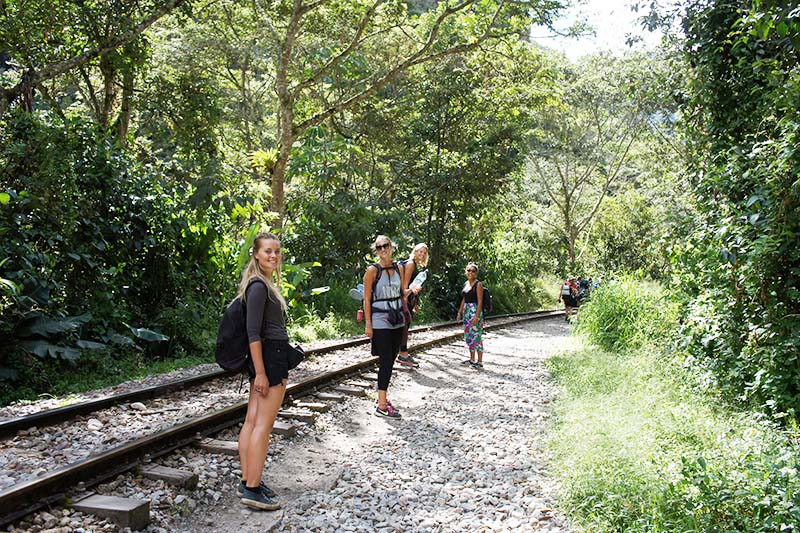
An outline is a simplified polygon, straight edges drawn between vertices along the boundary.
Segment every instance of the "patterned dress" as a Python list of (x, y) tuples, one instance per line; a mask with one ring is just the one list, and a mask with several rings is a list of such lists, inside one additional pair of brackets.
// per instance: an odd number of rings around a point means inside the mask
[[(477, 308), (477, 281), (468, 291), (464, 291), (465, 304), (463, 314), (464, 339), (471, 352), (474, 351), (483, 353), (483, 344), (482, 339), (484, 322), (483, 311), (476, 325), (471, 323), (476, 314)], [(475, 302), (467, 301), (474, 299)]]

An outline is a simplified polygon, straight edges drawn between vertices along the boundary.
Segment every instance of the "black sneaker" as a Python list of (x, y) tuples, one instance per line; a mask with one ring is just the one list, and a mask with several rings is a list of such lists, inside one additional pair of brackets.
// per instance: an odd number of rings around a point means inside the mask
[(483, 363), (481, 362), (474, 362), (472, 366), (477, 369), (482, 369), (483, 367)]
[(415, 368), (419, 368), (419, 363), (414, 360), (413, 356), (409, 355), (405, 356), (401, 355), (398, 355), (397, 360), (398, 364)]
[(242, 495), (241, 502), (246, 505), (260, 509), (271, 511), (280, 509), (280, 504), (274, 499), (267, 496), (260, 490), (250, 490), (245, 488)]
[(469, 359), (462, 361), (462, 364), (465, 365), (473, 365), (473, 367), (475, 363), (473, 360)]
[[(274, 498), (278, 495), (261, 480), (259, 487), (262, 493), (264, 493), (268, 498)], [(246, 487), (245, 483), (242, 479), (237, 487), (237, 493), (239, 497), (242, 497), (244, 491)]]
[(388, 403), (385, 409), (381, 409), (380, 406), (376, 407), (376, 414), (384, 417), (396, 419), (401, 418), (401, 414)]

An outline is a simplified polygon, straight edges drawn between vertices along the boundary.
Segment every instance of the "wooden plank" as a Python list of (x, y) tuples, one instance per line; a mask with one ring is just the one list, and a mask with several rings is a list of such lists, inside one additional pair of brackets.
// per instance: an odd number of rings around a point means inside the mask
[(311, 411), (324, 413), (330, 411), (330, 406), (327, 404), (319, 402), (294, 402), (292, 406), (298, 408), (311, 410)]
[(129, 528), (134, 531), (144, 529), (150, 524), (150, 501), (128, 498), (123, 498), (111, 496), (104, 496), (95, 494), (77, 502), (72, 505), (75, 510), (109, 519), (122, 528)]
[(321, 400), (326, 401), (337, 402), (341, 402), (345, 400), (346, 396), (342, 394), (334, 393), (321, 392), (316, 394), (316, 397)]
[(358, 397), (367, 397), (367, 392), (362, 388), (358, 387), (354, 387), (343, 385), (338, 385), (332, 388), (335, 391), (346, 395)]
[(357, 387), (365, 389), (374, 389), (376, 384), (365, 381), (355, 380), (357, 381), (349, 381), (345, 384), (348, 386)]
[(295, 425), (276, 420), (274, 423), (272, 433), (275, 434), (289, 437), (294, 436), (297, 432), (297, 426)]
[(209, 452), (223, 455), (238, 456), (238, 442), (232, 441), (223, 441), (209, 438), (205, 438), (195, 444), (202, 449)]
[(318, 415), (317, 413), (309, 410), (303, 409), (287, 409), (279, 411), (278, 415), (284, 418), (287, 418), (307, 423), (314, 423)]
[(141, 468), (141, 475), (149, 479), (158, 480), (162, 480), (172, 485), (186, 488), (192, 490), (196, 488), (198, 483), (198, 475), (192, 472), (159, 465), (148, 465)]

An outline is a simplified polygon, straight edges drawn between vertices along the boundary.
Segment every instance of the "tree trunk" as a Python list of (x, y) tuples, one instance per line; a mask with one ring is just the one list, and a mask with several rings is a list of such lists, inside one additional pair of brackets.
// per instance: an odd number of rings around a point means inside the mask
[(123, 87), (120, 114), (117, 119), (116, 130), (117, 140), (120, 146), (127, 147), (127, 136), (131, 117), (132, 105), (132, 101), (134, 90), (134, 71), (132, 67), (127, 67), (123, 73)]

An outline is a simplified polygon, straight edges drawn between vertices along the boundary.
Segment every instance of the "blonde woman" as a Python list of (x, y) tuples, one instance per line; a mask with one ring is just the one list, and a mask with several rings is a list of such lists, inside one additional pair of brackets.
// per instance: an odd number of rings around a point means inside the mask
[(262, 482), (262, 474), (269, 446), (270, 436), (278, 411), (283, 401), (288, 378), (288, 356), (289, 340), (285, 323), (286, 303), (280, 292), (281, 243), (277, 237), (270, 233), (260, 233), (254, 241), (251, 258), (242, 275), (238, 291), (246, 306), (246, 322), (249, 341), (250, 359), (248, 370), (251, 383), (246, 417), (240, 432), (238, 445), (242, 474), (242, 478), (237, 490), (244, 504), (258, 509), (275, 510), (280, 508), (275, 492)]
[(470, 359), (462, 363), (469, 364), (478, 369), (483, 368), (483, 345), (482, 341), (483, 329), (483, 285), (478, 279), (478, 268), (475, 263), (471, 262), (467, 264), (465, 272), (467, 279), (461, 292), (462, 298), (456, 320), (461, 320), (463, 315), (464, 337), (470, 353)]
[(419, 366), (418, 362), (408, 352), (407, 344), (408, 340), (408, 331), (412, 320), (418, 309), (419, 298), (419, 294), (422, 288), (422, 284), (411, 287), (412, 282), (418, 274), (421, 271), (427, 266), (429, 257), (428, 246), (424, 243), (420, 243), (414, 247), (409, 257), (405, 262), (404, 267), (404, 283), (407, 288), (405, 292), (406, 323), (403, 329), (399, 354), (397, 358), (398, 363), (406, 366), (417, 367)]
[(374, 249), (380, 261), (367, 267), (364, 279), (364, 300), (365, 334), (371, 341), (371, 354), (379, 359), (378, 382), (378, 404), (376, 408), (376, 414), (394, 419), (401, 418), (400, 414), (386, 397), (395, 359), (399, 350), (405, 318), (403, 312), (403, 296), (406, 290), (403, 273), (404, 267), (391, 259), (396, 245), (385, 235), (379, 235), (374, 242)]

